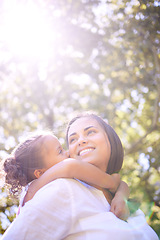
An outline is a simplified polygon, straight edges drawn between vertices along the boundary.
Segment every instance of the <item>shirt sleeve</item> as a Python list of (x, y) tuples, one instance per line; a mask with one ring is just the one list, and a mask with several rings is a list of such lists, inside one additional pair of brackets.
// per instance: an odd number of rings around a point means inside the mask
[(70, 230), (72, 226), (72, 194), (67, 184), (64, 179), (58, 179), (50, 183), (45, 186), (37, 192), (32, 200), (28, 201), (22, 209), (20, 214), (14, 221), (7, 230), (3, 236), (1, 240), (8, 240), (13, 239), (11, 240), (23, 239), (27, 240), (38, 239), (48, 240), (53, 239), (63, 239), (68, 235)]
[(155, 240), (159, 240), (159, 239), (155, 231), (147, 224), (144, 213), (139, 209), (127, 219), (127, 221), (132, 228), (134, 233), (135, 239)]

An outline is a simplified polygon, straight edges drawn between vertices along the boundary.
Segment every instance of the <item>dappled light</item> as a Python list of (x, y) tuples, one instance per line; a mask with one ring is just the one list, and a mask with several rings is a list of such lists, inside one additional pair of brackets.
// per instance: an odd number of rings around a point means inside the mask
[[(67, 122), (78, 113), (85, 111), (92, 111), (103, 117), (116, 130), (122, 141), (125, 152), (124, 164), (121, 173), (122, 179), (127, 182), (131, 190), (131, 198), (138, 199), (149, 223), (160, 236), (160, 196), (159, 192), (160, 186), (160, 76), (160, 1), (152, 0), (142, 1), (138, 0), (122, 1), (117, 0), (111, 1), (104, 1), (78, 0), (74, 1), (58, 0), (51, 1), (39, 0), (1, 0), (0, 5), (0, 157), (1, 161), (8, 155), (24, 136), (31, 132), (48, 129), (52, 129), (66, 149), (65, 136)], [(0, 233), (2, 234), (15, 217), (13, 205), (17, 207), (18, 201), (14, 202), (6, 195), (6, 191), (3, 187), (0, 193), (2, 203), (0, 221), (6, 221), (6, 225), (0, 224)]]

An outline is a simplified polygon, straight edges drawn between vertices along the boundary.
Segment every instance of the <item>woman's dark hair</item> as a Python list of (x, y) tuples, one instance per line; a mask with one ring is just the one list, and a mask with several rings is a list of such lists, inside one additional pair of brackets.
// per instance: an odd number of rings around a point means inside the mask
[(18, 145), (13, 151), (10, 156), (5, 159), (3, 166), (5, 174), (5, 182), (8, 187), (10, 187), (9, 189), (11, 194), (17, 195), (20, 191), (22, 188), (22, 186), (24, 186), (36, 178), (34, 174), (35, 169), (43, 168), (43, 157), (41, 149), (44, 139), (47, 134), (43, 133), (45, 134), (42, 134), (34, 135)]
[(107, 168), (106, 173), (111, 174), (118, 172), (119, 172), (122, 166), (124, 154), (124, 152), (120, 138), (118, 136), (112, 127), (104, 121), (101, 117), (94, 114), (85, 113), (77, 116), (70, 121), (68, 125), (66, 135), (66, 139), (67, 145), (69, 145), (68, 140), (68, 132), (70, 128), (71, 125), (77, 120), (81, 118), (85, 118), (86, 117), (95, 119), (104, 130), (108, 137), (110, 143), (111, 149), (111, 153)]

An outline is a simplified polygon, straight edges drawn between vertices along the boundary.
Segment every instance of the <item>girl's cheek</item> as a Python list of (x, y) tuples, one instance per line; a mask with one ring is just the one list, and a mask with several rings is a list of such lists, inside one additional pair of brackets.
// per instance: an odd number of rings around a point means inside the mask
[(70, 156), (69, 151), (70, 150), (66, 151), (66, 152), (65, 154), (68, 159)]

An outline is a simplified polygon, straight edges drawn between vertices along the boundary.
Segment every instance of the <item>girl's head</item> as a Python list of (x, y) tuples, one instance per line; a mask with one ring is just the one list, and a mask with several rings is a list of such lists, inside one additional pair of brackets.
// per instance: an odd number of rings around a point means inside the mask
[(106, 123), (102, 118), (94, 114), (87, 114), (81, 115), (76, 117), (71, 120), (68, 126), (67, 130), (66, 139), (69, 149), (70, 157), (83, 160), (91, 163), (110, 174), (115, 172), (119, 172), (122, 166), (124, 153), (122, 145), (120, 140), (118, 136), (111, 126)]
[(37, 178), (42, 174), (49, 168), (59, 162), (60, 162), (66, 158), (66, 154), (58, 140), (55, 136), (48, 132), (37, 135), (34, 135), (18, 145), (13, 151), (9, 157), (5, 159), (4, 164), (4, 170), (6, 174), (5, 179), (7, 184), (11, 185), (10, 191), (13, 193), (19, 192), (22, 186), (24, 186), (28, 183)]

